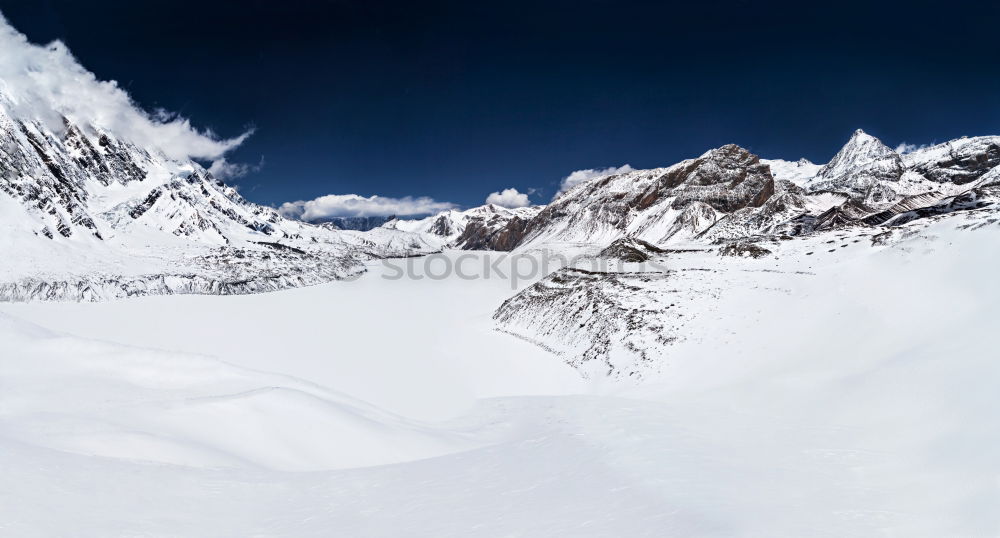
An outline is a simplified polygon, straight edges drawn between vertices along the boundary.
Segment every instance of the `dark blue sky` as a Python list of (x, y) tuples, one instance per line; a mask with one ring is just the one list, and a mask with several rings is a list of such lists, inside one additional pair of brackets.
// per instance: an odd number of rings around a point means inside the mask
[(489, 192), (508, 187), (543, 189), (533, 200), (546, 203), (563, 176), (576, 169), (627, 164), (642, 168), (666, 165), (732, 141), (766, 156), (826, 162), (858, 126), (890, 143), (928, 143), (965, 135), (1000, 134), (1000, 47), (997, 43), (998, 3), (834, 3), (693, 2), (680, 4), (598, 1), (552, 2), (415, 2), (150, 0), (121, 2), (42, 0), (0, 1), (0, 11), (35, 43), (62, 38), (82, 63), (100, 77), (120, 81), (140, 104), (179, 112), (224, 136), (235, 136), (252, 123), (258, 131), (230, 160), (265, 164), (261, 170), (235, 181), (249, 199), (266, 204), (343, 193), (428, 196), (465, 205), (479, 205)]

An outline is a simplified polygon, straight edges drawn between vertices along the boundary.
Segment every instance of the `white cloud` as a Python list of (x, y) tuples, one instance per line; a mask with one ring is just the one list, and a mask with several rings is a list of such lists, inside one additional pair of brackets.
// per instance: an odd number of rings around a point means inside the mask
[(428, 197), (412, 197), (394, 198), (375, 195), (366, 197), (354, 194), (328, 195), (307, 201), (286, 202), (278, 208), (278, 212), (286, 217), (309, 221), (314, 221), (332, 217), (403, 216), (409, 216), (433, 214), (455, 208), (455, 204), (436, 201)]
[(530, 202), (527, 194), (521, 193), (512, 187), (499, 192), (492, 192), (486, 199), (485, 204), (492, 204), (508, 208), (516, 208), (529, 206)]
[(564, 192), (580, 184), (596, 178), (616, 174), (629, 172), (634, 169), (628, 164), (618, 167), (610, 167), (602, 169), (587, 169), (574, 171), (562, 180), (559, 191), (554, 195), (557, 197)]
[(905, 142), (901, 142), (895, 149), (896, 152), (900, 154), (904, 154), (929, 147), (931, 146), (927, 144), (918, 145), (916, 144), (912, 144)]
[(237, 178), (247, 175), (247, 174), (260, 171), (264, 165), (264, 161), (263, 156), (257, 165), (251, 165), (244, 163), (233, 163), (228, 161), (224, 156), (213, 161), (207, 171), (215, 177), (223, 180)]
[(61, 129), (63, 116), (80, 125), (97, 127), (140, 146), (158, 148), (170, 158), (215, 160), (244, 141), (253, 131), (223, 141), (210, 131), (199, 132), (188, 120), (161, 110), (150, 113), (140, 109), (114, 81), (101, 81), (78, 62), (62, 42), (57, 41), (44, 46), (32, 44), (0, 15), (0, 107), (18, 119), (43, 121), (53, 130)]

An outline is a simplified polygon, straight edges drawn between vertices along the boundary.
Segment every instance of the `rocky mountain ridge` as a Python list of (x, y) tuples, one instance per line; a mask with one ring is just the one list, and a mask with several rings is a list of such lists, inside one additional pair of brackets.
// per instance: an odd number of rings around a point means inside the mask
[(672, 347), (685, 340), (698, 318), (715, 319), (721, 298), (735, 290), (763, 290), (760, 301), (771, 293), (791, 293), (790, 284), (808, 279), (817, 265), (841, 264), (891, 248), (919, 242), (929, 229), (970, 230), (1000, 224), (1000, 137), (964, 138), (902, 154), (859, 130), (831, 161), (822, 167), (808, 162), (764, 161), (737, 146), (725, 146), (670, 167), (605, 176), (578, 186), (552, 202), (529, 222), (517, 250), (526, 253), (544, 247), (577, 256), (578, 264), (554, 272), (505, 301), (493, 314), (497, 329), (536, 344), (557, 355), (589, 377), (642, 379), (669, 364)]
[(506, 208), (491, 203), (466, 210), (449, 210), (436, 215), (420, 219), (390, 221), (383, 226), (388, 229), (419, 233), (443, 246), (467, 250), (496, 250), (505, 251), (512, 250), (523, 235), (523, 231), (529, 221), (542, 211), (544, 206), (534, 206), (518, 208)]
[[(435, 223), (450, 247), (467, 249), (506, 250), (538, 248), (548, 244), (609, 245), (617, 239), (634, 238), (653, 245), (704, 244), (783, 236), (798, 236), (845, 226), (881, 226), (905, 212), (910, 219), (947, 209), (961, 210), (971, 206), (961, 200), (975, 199), (977, 207), (991, 202), (995, 184), (1000, 181), (1000, 136), (963, 138), (901, 154), (859, 129), (826, 165), (817, 165), (803, 159), (797, 162), (763, 159), (736, 145), (727, 145), (665, 168), (637, 170), (595, 178), (570, 189), (545, 206), (536, 207), (513, 218), (480, 218), (466, 237), (462, 237), (467, 222), (450, 211), (420, 222)], [(434, 233), (427, 224), (411, 230)], [(481, 207), (466, 212), (486, 212)]]
[(385, 230), (370, 234), (332, 230), (282, 218), (274, 209), (250, 203), (194, 161), (173, 160), (154, 148), (141, 147), (93, 124), (77, 123), (64, 116), (55, 127), (45, 121), (17, 116), (12, 97), (0, 91), (0, 246), (11, 255), (0, 274), (0, 300), (48, 299), (88, 300), (158, 293), (248, 293), (323, 282), (357, 275), (366, 260), (388, 256), (406, 256), (435, 250), (420, 234)]
[(366, 217), (332, 217), (310, 222), (330, 229), (341, 230), (368, 231), (380, 227), (397, 218), (396, 216), (368, 216)]

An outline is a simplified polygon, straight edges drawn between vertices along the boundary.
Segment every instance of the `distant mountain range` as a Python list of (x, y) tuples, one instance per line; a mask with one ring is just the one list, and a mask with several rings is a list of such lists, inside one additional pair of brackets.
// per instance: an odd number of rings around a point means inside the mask
[(0, 93), (0, 200), (4, 250), (17, 253), (0, 273), (0, 297), (11, 299), (96, 299), (155, 293), (248, 293), (316, 283), (355, 274), (366, 259), (427, 253), (443, 248), (506, 251), (552, 245), (591, 245), (601, 250), (626, 237), (658, 248), (694, 244), (705, 245), (801, 236), (846, 227), (887, 227), (930, 216), (985, 207), (996, 202), (1000, 188), (1000, 137), (963, 138), (901, 154), (859, 129), (827, 165), (762, 159), (737, 145), (727, 145), (668, 167), (611, 174), (575, 186), (548, 205), (513, 209), (489, 205), (407, 221), (388, 217), (337, 218), (316, 226), (283, 218), (273, 209), (250, 203), (195, 162), (172, 160), (154, 148), (140, 146), (95, 124), (77, 124), (64, 116), (58, 130), (40, 120), (15, 115), (9, 94)]
[[(285, 218), (274, 209), (249, 202), (189, 156), (197, 154), (221, 155), (230, 144), (192, 130), (186, 122), (163, 122), (139, 110), (117, 86), (100, 82), (73, 59), (64, 45), (36, 46), (7, 26), (0, 33), (7, 69), (0, 85), (0, 252), (5, 254), (0, 270), (0, 300), (58, 299), (93, 300), (151, 294), (194, 293), (220, 294), (251, 293), (319, 283), (358, 275), (373, 258), (425, 255), (444, 248), (505, 251), (562, 248), (622, 260), (653, 258), (669, 250), (713, 248), (723, 253), (761, 257), (774, 250), (773, 242), (849, 229), (890, 230), (911, 222), (995, 206), (1000, 190), (1000, 137), (963, 138), (901, 154), (859, 129), (826, 165), (763, 159), (738, 146), (729, 144), (664, 168), (625, 171), (591, 179), (562, 193), (549, 205), (511, 209), (490, 205), (408, 220), (385, 217), (343, 217), (317, 225)], [(181, 150), (167, 151), (165, 143), (181, 138)], [(211, 146), (200, 153), (190, 146)]]
[[(805, 235), (844, 226), (889, 226), (925, 216), (982, 207), (995, 202), (1000, 182), (1000, 136), (963, 138), (901, 154), (859, 129), (826, 166), (803, 160), (796, 162), (762, 159), (737, 145), (727, 145), (665, 168), (632, 171), (595, 178), (564, 193), (547, 206), (510, 210), (486, 206), (463, 212), (449, 211), (411, 225), (391, 224), (387, 226), (437, 235), (456, 248), (510, 250), (553, 243), (606, 245), (625, 237), (640, 239), (654, 245), (707, 244), (753, 238)], [(475, 222), (473, 232), (462, 234), (469, 222)]]
[(397, 218), (397, 216), (377, 216), (355, 217), (329, 217), (314, 221), (309, 221), (313, 224), (318, 224), (330, 229), (362, 231), (368, 231), (383, 226), (384, 224)]
[(917, 248), (932, 248), (930, 241), (915, 241), (931, 225), (962, 230), (1000, 225), (1000, 137), (963, 138), (901, 154), (859, 129), (827, 165), (762, 159), (739, 146), (727, 145), (669, 167), (607, 175), (574, 187), (547, 206), (512, 210), (487, 206), (415, 221), (391, 221), (386, 227), (420, 232), (454, 248), (512, 250), (527, 254), (542, 248), (577, 257), (579, 264), (555, 271), (506, 300), (495, 312), (496, 327), (563, 357), (586, 376), (606, 376), (638, 380), (668, 364), (672, 348), (691, 334), (692, 323), (711, 322), (721, 296), (762, 287), (777, 291), (811, 274), (815, 264), (840, 263), (909, 241)]

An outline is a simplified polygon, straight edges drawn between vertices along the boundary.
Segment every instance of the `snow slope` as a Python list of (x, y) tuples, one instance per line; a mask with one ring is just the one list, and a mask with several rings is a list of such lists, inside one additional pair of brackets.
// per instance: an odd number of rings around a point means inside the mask
[(817, 268), (872, 256), (940, 223), (973, 228), (993, 225), (1000, 220), (998, 209), (993, 205), (957, 213), (948, 208), (924, 214), (922, 219), (909, 219), (907, 212), (898, 215), (890, 228), (846, 227), (803, 236), (729, 243), (682, 249), (664, 249), (648, 254), (646, 259), (627, 263), (609, 259), (605, 254), (578, 256), (570, 267), (557, 271), (508, 299), (493, 313), (499, 330), (526, 339), (566, 360), (586, 376), (624, 378), (640, 381), (668, 367), (680, 342), (693, 339), (699, 324), (717, 324), (715, 314), (724, 308), (725, 298), (736, 289), (765, 289), (789, 294), (796, 283), (815, 279)]
[(115, 83), (100, 81), (77, 62), (61, 42), (43, 46), (31, 44), (0, 16), (0, 250), (6, 261), (0, 268), (0, 300), (62, 299), (95, 300), (139, 295), (188, 293), (239, 294), (320, 283), (355, 276), (369, 259), (431, 252), (435, 249), (418, 234), (384, 231), (362, 237), (355, 233), (340, 232), (283, 218), (274, 209), (250, 203), (200, 165), (195, 159), (218, 159), (247, 135), (226, 141), (193, 130), (186, 120), (162, 118), (139, 109)]
[[(516, 291), (509, 280), (498, 278), (467, 280), (453, 277), (437, 280), (425, 277), (426, 273), (440, 274), (443, 261), (438, 255), (425, 267), (426, 257), (386, 262), (404, 269), (410, 264), (417, 279), (389, 280), (398, 273), (381, 262), (370, 262), (363, 277), (351, 282), (309, 287), (262, 295), (218, 296), (154, 296), (94, 303), (42, 302), (0, 304), (0, 312), (78, 336), (198, 354), (208, 354), (232, 364), (256, 370), (277, 371), (329, 387), (406, 417), (425, 420), (450, 418), (472, 407), (479, 398), (532, 394), (561, 394), (583, 390), (577, 373), (537, 346), (495, 331), (491, 315), (496, 306)], [(465, 271), (477, 275), (488, 254), (475, 254), (478, 260), (465, 263)], [(471, 253), (448, 252), (451, 259)], [(507, 275), (512, 259), (500, 266)]]
[(211, 358), (122, 346), (61, 335), (5, 317), (0, 320), (5, 358), (0, 365), (5, 392), (0, 435), (20, 442), (71, 453), (201, 467), (261, 466), (281, 470), (304, 470), (375, 465), (441, 454), (474, 446), (472, 439), (457, 435), (445, 435), (385, 413), (353, 399), (300, 380), (239, 368)]
[[(1000, 429), (995, 418), (1000, 371), (992, 337), (1000, 311), (1000, 286), (992, 273), (1000, 230), (1000, 142), (997, 137), (964, 138), (902, 154), (859, 130), (826, 166), (762, 159), (731, 144), (668, 167), (603, 175), (562, 193), (548, 206), (507, 210), (492, 205), (358, 233), (302, 224), (245, 200), (196, 162), (220, 158), (244, 137), (224, 141), (193, 129), (185, 120), (140, 111), (116, 85), (96, 80), (59, 44), (35, 46), (0, 20), (0, 300), (69, 299), (95, 302), (0, 304), (0, 534), (14, 536), (838, 536), (991, 536), (1000, 534)], [(495, 253), (450, 251), (418, 258), (444, 246), (536, 256), (551, 250), (603, 268), (568, 268), (511, 279), (430, 269), (435, 265), (492, 268)]]
[[(1000, 432), (993, 415), (1000, 372), (989, 335), (1000, 312), (1000, 288), (991, 272), (999, 232), (997, 223), (943, 219), (883, 249), (811, 258), (813, 276), (787, 282), (783, 289), (733, 286), (670, 355), (667, 368), (641, 386), (609, 385), (593, 396), (536, 396), (482, 400), (465, 418), (432, 425), (433, 439), (448, 441), (472, 433), (478, 448), (445, 443), (448, 455), (375, 467), (290, 473), (273, 470), (280, 448), (266, 443), (253, 449), (275, 457), (267, 464), (176, 465), (135, 461), (141, 444), (125, 455), (84, 456), (78, 447), (50, 447), (24, 432), (42, 423), (44, 432), (88, 430), (36, 409), (73, 410), (78, 424), (95, 417), (121, 425), (131, 414), (115, 400), (128, 394), (130, 407), (154, 417), (177, 404), (168, 389), (182, 394), (276, 384), (314, 393), (324, 389), (187, 356), (148, 353), (56, 335), (6, 320), (0, 328), (3, 372), (18, 376), (19, 397), (4, 400), (0, 445), (0, 472), (5, 478), (0, 504), (4, 532), (17, 536), (108, 535), (260, 536), (556, 536), (990, 536), (1000, 532), (997, 446)], [(205, 426), (249, 421), (258, 414), (218, 414), (196, 411)], [(307, 297), (298, 296), (289, 317), (332, 316)], [(293, 417), (304, 411), (302, 400), (257, 402), (262, 415), (287, 404)], [(325, 397), (340, 402), (336, 418), (365, 407), (324, 390)], [(441, 331), (434, 316), (413, 316), (410, 322), (428, 332)], [(278, 439), (285, 426), (264, 420), (256, 427)], [(413, 424), (370, 410), (371, 414), (409, 432)], [(94, 402), (91, 386), (110, 388), (110, 402)], [(216, 301), (297, 296), (296, 290)], [(749, 259), (731, 258), (723, 270), (746, 270)], [(205, 448), (180, 435), (178, 444), (190, 450)], [(58, 395), (61, 402), (42, 402), (32, 392)], [(120, 370), (94, 366), (115, 361), (130, 365)], [(160, 297), (164, 304), (188, 301), (197, 297)], [(180, 346), (188, 337), (164, 326)], [(90, 349), (116, 353), (98, 360)], [(371, 338), (344, 333), (340, 340)], [(475, 364), (479, 353), (467, 353), (465, 359)], [(352, 315), (341, 311), (331, 325)], [(432, 390), (457, 380), (441, 380)], [(288, 357), (272, 362), (278, 370)], [(55, 309), (66, 305), (27, 305)]]

